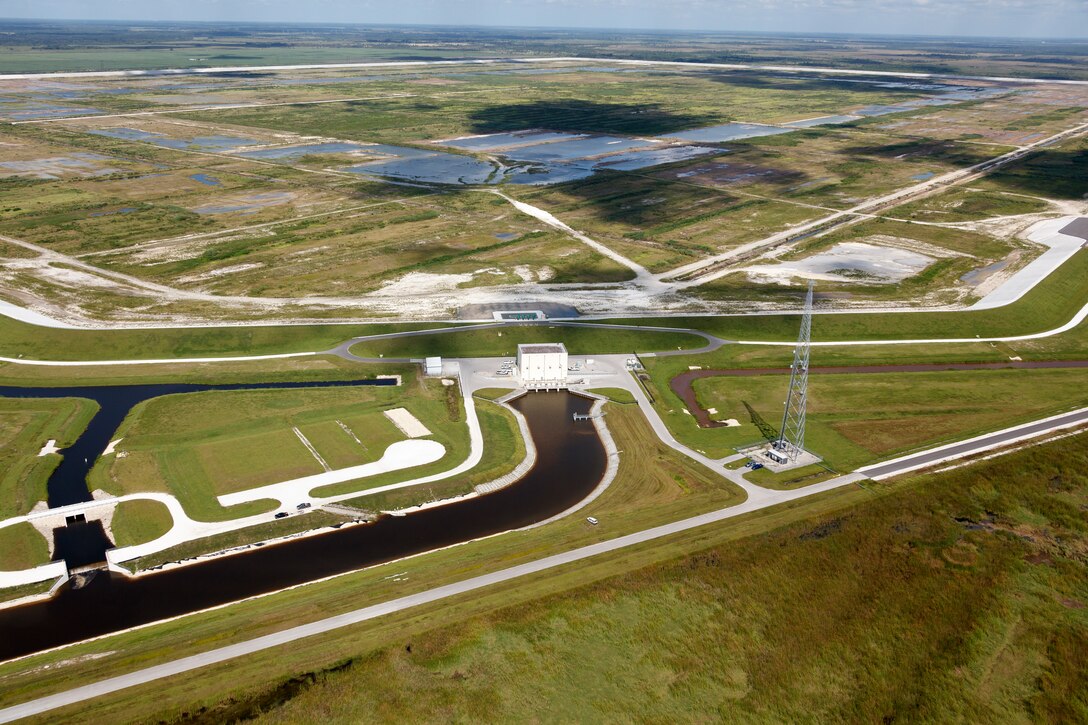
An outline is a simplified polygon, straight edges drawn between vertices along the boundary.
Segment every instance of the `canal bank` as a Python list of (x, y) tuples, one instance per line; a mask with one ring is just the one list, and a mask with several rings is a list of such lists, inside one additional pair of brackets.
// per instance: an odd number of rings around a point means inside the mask
[(565, 392), (528, 395), (512, 403), (526, 418), (539, 457), (525, 479), (493, 493), (403, 516), (385, 516), (372, 523), (275, 544), (197, 564), (132, 578), (114, 572), (94, 574), (77, 589), (66, 583), (52, 599), (0, 611), (0, 659), (11, 658), (206, 609), (401, 558), (530, 525), (571, 508), (595, 489), (606, 470), (606, 453), (593, 424), (573, 422), (574, 413), (588, 413), (593, 400)]

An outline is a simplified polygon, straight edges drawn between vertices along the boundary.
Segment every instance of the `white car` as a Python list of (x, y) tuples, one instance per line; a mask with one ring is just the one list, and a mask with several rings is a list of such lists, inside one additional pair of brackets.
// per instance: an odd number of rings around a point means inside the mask
[(599, 523), (597, 518), (590, 516), (585, 520), (592, 525), (596, 525)]

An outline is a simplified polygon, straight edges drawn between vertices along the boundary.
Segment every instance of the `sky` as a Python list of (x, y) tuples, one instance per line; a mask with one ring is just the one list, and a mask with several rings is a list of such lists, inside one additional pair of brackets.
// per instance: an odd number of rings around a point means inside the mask
[(944, 35), (1088, 38), (1088, 0), (306, 0), (56, 0), (0, 0), (0, 17), (19, 18), (368, 23), (672, 29), (785, 32)]

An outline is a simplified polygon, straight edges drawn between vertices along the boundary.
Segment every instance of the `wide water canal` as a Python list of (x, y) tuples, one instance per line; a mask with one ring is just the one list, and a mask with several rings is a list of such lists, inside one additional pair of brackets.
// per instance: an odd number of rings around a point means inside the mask
[(526, 416), (538, 454), (536, 466), (519, 482), (493, 493), (401, 516), (386, 516), (368, 524), (252, 549), (246, 552), (134, 578), (101, 571), (78, 590), (66, 585), (52, 599), (0, 611), (0, 659), (6, 659), (230, 602), (532, 524), (558, 514), (585, 498), (598, 485), (606, 466), (606, 452), (591, 422), (573, 422), (573, 413), (588, 413), (592, 400), (565, 392), (528, 394), (511, 404)]
[[(212, 391), (227, 391), (269, 389), (289, 389), (394, 384), (393, 379), (366, 379), (354, 381), (265, 383), (209, 385), (199, 384), (163, 384), (120, 386), (102, 386), (33, 388), (0, 386), (0, 397), (19, 398), (81, 398), (94, 400), (99, 406), (98, 411), (75, 443), (61, 451), (63, 459), (47, 481), (48, 502), (50, 509), (93, 500), (87, 485), (87, 475), (115, 435), (120, 425), (135, 405), (146, 400), (172, 394)], [(54, 530), (54, 560), (65, 560), (70, 569), (105, 561), (105, 551), (113, 546), (99, 522), (70, 521), (67, 526)]]

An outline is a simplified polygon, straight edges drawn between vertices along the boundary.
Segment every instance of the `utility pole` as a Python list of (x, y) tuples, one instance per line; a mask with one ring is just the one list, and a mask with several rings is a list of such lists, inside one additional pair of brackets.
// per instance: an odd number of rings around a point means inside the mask
[(805, 301), (799, 337), (794, 352), (794, 358), (791, 370), (789, 393), (786, 401), (778, 440), (774, 444), (774, 448), (792, 463), (801, 455), (804, 449), (808, 378), (811, 342), (811, 329), (814, 281), (810, 281)]

